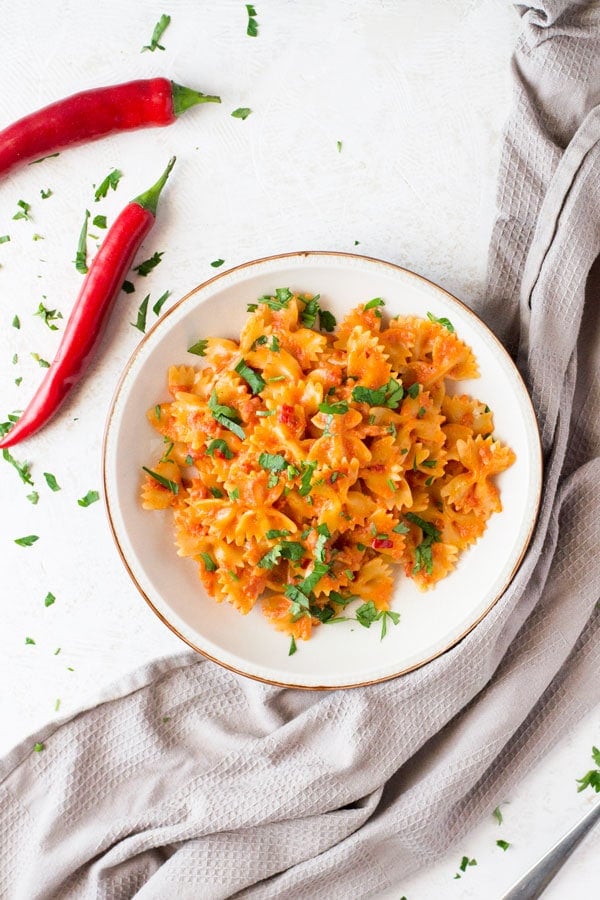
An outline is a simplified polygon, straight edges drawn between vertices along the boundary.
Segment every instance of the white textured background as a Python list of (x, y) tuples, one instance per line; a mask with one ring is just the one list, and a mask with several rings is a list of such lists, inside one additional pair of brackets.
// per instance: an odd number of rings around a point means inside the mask
[[(29, 460), (40, 502), (32, 507), (16, 472), (0, 458), (0, 753), (49, 719), (79, 707), (100, 687), (148, 659), (183, 648), (153, 615), (130, 583), (112, 543), (101, 502), (82, 510), (76, 499), (100, 485), (100, 448), (105, 416), (117, 378), (140, 336), (130, 324), (144, 295), (172, 290), (172, 301), (215, 273), (209, 262), (223, 257), (226, 267), (278, 252), (314, 249), (360, 252), (399, 263), (426, 275), (466, 301), (482, 295), (502, 126), (510, 103), (509, 59), (519, 20), (505, 0), (302, 0), (256, 0), (259, 37), (246, 37), (246, 5), (238, 0), (153, 2), (65, 0), (51, 4), (22, 0), (2, 8), (2, 65), (0, 71), (0, 126), (76, 90), (159, 74), (222, 97), (223, 103), (190, 110), (175, 126), (115, 136), (16, 171), (0, 183), (0, 232), (12, 238), (0, 246), (0, 416), (25, 406), (42, 374), (30, 352), (52, 359), (60, 338), (33, 315), (41, 301), (67, 316), (82, 280), (72, 264), (85, 209), (113, 218), (126, 202), (154, 182), (174, 152), (179, 158), (165, 192), (156, 225), (137, 260), (165, 250), (162, 262), (147, 279), (137, 278), (135, 294), (121, 295), (96, 364), (60, 414), (42, 433), (12, 451), (18, 460)], [(430, 900), (440, 897), (496, 899), (588, 806), (594, 798), (576, 794), (573, 780), (588, 769), (591, 744), (599, 742), (597, 713), (542, 761), (504, 808), (505, 825), (500, 829), (491, 816), (432, 869), (411, 878), (389, 897)], [(592, 836), (546, 892), (549, 900), (592, 897), (595, 861)], [(163, 39), (165, 52), (139, 53), (162, 12), (173, 17)], [(115, 166), (125, 173), (117, 191), (94, 204), (93, 187)], [(459, 881), (453, 878), (463, 853), (479, 860)], [(19, 198), (31, 204), (31, 221), (13, 220)], [(31, 549), (15, 546), (14, 538), (30, 533), (41, 537)], [(55, 473), (62, 490), (53, 494), (45, 484), (43, 471)], [(230, 112), (241, 105), (253, 109), (247, 121), (231, 118)], [(498, 836), (513, 843), (505, 854), (494, 844)], [(57, 596), (54, 606), (43, 606), (48, 590)], [(21, 330), (10, 327), (15, 313), (21, 318)], [(39, 191), (49, 188), (53, 196), (42, 201)]]

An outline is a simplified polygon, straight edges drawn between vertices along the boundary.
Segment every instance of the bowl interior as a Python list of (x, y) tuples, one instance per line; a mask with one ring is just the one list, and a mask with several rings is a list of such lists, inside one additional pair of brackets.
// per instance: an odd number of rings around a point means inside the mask
[[(537, 427), (530, 401), (517, 369), (495, 337), (467, 307), (436, 286), (414, 274), (385, 262), (344, 254), (303, 253), (257, 261), (227, 272), (196, 288), (168, 312), (144, 338), (126, 368), (116, 392), (108, 421), (104, 452), (105, 493), (110, 522), (122, 556), (136, 584), (161, 618), (192, 646), (225, 665), (250, 676), (278, 683), (308, 687), (340, 687), (382, 680), (421, 665), (454, 644), (478, 622), (506, 588), (527, 546), (537, 513), (541, 483), (541, 462)], [(227, 603), (218, 604), (205, 593), (193, 561), (177, 557), (170, 512), (144, 512), (138, 499), (142, 465), (152, 465), (164, 450), (162, 440), (146, 421), (146, 410), (170, 398), (165, 386), (168, 365), (198, 362), (186, 349), (201, 337), (217, 336), (237, 338), (247, 315), (246, 304), (279, 287), (321, 295), (321, 304), (340, 319), (354, 306), (379, 296), (385, 300), (385, 315), (448, 316), (460, 337), (474, 350), (482, 377), (458, 383), (457, 390), (479, 398), (494, 410), (494, 434), (516, 452), (516, 463), (497, 479), (504, 511), (491, 517), (483, 537), (462, 555), (454, 572), (425, 594), (398, 569), (392, 608), (401, 614), (399, 626), (389, 628), (383, 641), (377, 623), (369, 629), (350, 622), (317, 628), (309, 642), (298, 642), (298, 653), (288, 656), (289, 638), (274, 631), (258, 609), (243, 617)]]

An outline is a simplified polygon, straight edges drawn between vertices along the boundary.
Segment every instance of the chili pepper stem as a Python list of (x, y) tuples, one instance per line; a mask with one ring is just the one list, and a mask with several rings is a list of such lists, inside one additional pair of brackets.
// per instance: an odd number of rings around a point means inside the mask
[(201, 103), (213, 102), (216, 103), (221, 103), (221, 98), (217, 96), (208, 95), (185, 86), (180, 85), (174, 82), (171, 82), (173, 109), (173, 114), (177, 117), (191, 107)]
[(156, 216), (157, 207), (160, 194), (176, 161), (176, 157), (174, 155), (170, 160), (165, 170), (156, 183), (150, 188), (137, 197), (132, 201), (151, 213)]

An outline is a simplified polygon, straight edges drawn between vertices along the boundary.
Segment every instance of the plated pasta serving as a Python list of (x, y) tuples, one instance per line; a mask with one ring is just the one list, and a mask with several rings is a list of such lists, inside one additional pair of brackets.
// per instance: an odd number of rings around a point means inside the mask
[(219, 603), (227, 602), (244, 615), (259, 609), (273, 627), (289, 636), (289, 655), (322, 624), (343, 628), (346, 622), (379, 627), (382, 639), (400, 621), (403, 583), (413, 582), (422, 592), (433, 588), (459, 565), (462, 554), (481, 538), (491, 517), (503, 510), (496, 477), (515, 463), (515, 452), (494, 435), (494, 413), (485, 400), (463, 391), (460, 383), (478, 378), (478, 361), (446, 316), (387, 315), (384, 298), (366, 298), (337, 321), (320, 296), (279, 287), (248, 303), (248, 314), (238, 339), (200, 334), (189, 349), (195, 364), (175, 360), (166, 373), (169, 398), (148, 397), (148, 420), (163, 439), (159, 454), (142, 466), (141, 503), (146, 510), (171, 510), (171, 519), (164, 534), (165, 545), (175, 540), (178, 554), (194, 561), (206, 592)]

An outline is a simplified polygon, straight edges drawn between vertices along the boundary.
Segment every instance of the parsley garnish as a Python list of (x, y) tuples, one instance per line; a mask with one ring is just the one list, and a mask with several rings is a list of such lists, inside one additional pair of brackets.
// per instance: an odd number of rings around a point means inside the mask
[(266, 383), (260, 374), (249, 366), (243, 358), (242, 358), (235, 367), (235, 372), (240, 375), (240, 377), (244, 379), (250, 387), (254, 395), (258, 394), (265, 388)]
[(234, 454), (229, 447), (224, 439), (213, 439), (208, 445), (206, 449), (206, 454), (214, 458), (215, 451), (219, 451), (225, 459), (229, 459), (233, 458)]
[(259, 456), (258, 463), (264, 469), (273, 472), (281, 472), (286, 468), (287, 464), (284, 456), (280, 454), (270, 454), (263, 451)]
[(392, 377), (387, 384), (375, 389), (357, 385), (352, 392), (352, 399), (356, 402), (362, 402), (366, 403), (370, 406), (384, 406), (395, 410), (399, 406), (404, 394), (404, 388)]
[(418, 396), (420, 388), (420, 383), (416, 382), (407, 389), (407, 393), (413, 400)]
[(88, 271), (87, 260), (87, 227), (90, 214), (89, 210), (86, 209), (83, 224), (80, 233), (75, 260), (75, 266), (78, 272), (85, 275)]
[(597, 768), (589, 770), (585, 775), (575, 781), (578, 783), (577, 791), (580, 792), (589, 787), (598, 793), (600, 793), (600, 749), (594, 746), (592, 749), (592, 758)]
[(319, 411), (329, 415), (342, 415), (348, 412), (349, 407), (347, 401), (343, 400), (336, 403), (329, 403), (325, 401), (321, 402), (318, 407)]
[(31, 353), (32, 358), (38, 363), (40, 367), (45, 368), (50, 368), (50, 363), (46, 360), (41, 357), (36, 353)]
[(25, 637), (25, 644), (28, 645), (34, 645), (37, 643), (36, 642), (33, 638), (29, 637)]
[(257, 14), (254, 5), (246, 4), (246, 8), (248, 16), (247, 29), (246, 33), (248, 36), (255, 37), (258, 35), (258, 24), (256, 18), (255, 18)]
[(35, 535), (29, 535), (13, 540), (18, 545), (24, 547), (28, 547), (32, 546), (35, 542), (39, 540), (39, 536)]
[(147, 50), (154, 52), (156, 49), (165, 50), (164, 46), (159, 43), (160, 40), (163, 34), (170, 23), (171, 19), (170, 15), (162, 14), (153, 31), (150, 43), (151, 44), (143, 46), (141, 52)]
[(48, 472), (44, 472), (43, 474), (47, 484), (50, 489), (54, 492), (61, 490), (60, 486), (57, 481), (55, 476), (53, 474)]
[(297, 646), (296, 643), (295, 638), (292, 634), (290, 642), (290, 646), (288, 654), (290, 656), (295, 654), (297, 650)]
[(213, 572), (217, 570), (217, 564), (207, 552), (200, 552), (200, 556), (201, 556), (205, 566), (206, 572)]
[(150, 294), (146, 294), (138, 309), (136, 322), (130, 324), (145, 334), (147, 315), (147, 310), (150, 297)]
[(251, 114), (252, 110), (246, 107), (241, 107), (234, 110), (231, 114), (232, 117), (244, 120)]
[[(42, 190), (41, 188), (40, 193), (42, 199), (48, 199), (52, 194), (53, 193), (51, 189)], [(56, 156), (59, 154), (51, 154)]]
[(319, 309), (319, 325), (320, 329), (330, 333), (333, 332), (337, 322), (333, 314), (327, 310)]
[(45, 748), (44, 744), (41, 742), (36, 742), (34, 745), (33, 750), (36, 752), (42, 752)]
[(320, 296), (318, 293), (312, 299), (308, 300), (301, 298), (305, 304), (304, 309), (301, 314), (301, 321), (304, 326), (311, 329), (315, 323), (317, 315), (320, 310), (320, 306), (319, 302)]
[(141, 276), (146, 277), (161, 261), (164, 251), (159, 252), (155, 252), (149, 259), (145, 260), (137, 266), (133, 267), (133, 271), (135, 271)]
[(223, 265), (225, 261), (224, 259), (216, 259), (210, 263), (210, 267), (217, 268)]
[(103, 180), (95, 191), (94, 198), (97, 203), (102, 198), (106, 197), (109, 189), (116, 190), (119, 182), (123, 174), (119, 169), (113, 169)]
[(298, 490), (299, 496), (307, 496), (310, 492), (312, 475), (317, 465), (316, 460), (311, 462), (302, 462), (302, 469), (301, 484)]
[(17, 201), (18, 208), (20, 208), (18, 212), (12, 216), (13, 220), (17, 220), (21, 219), (30, 220), (30, 216), (29, 214), (31, 207), (28, 203), (21, 199)]
[(271, 529), (266, 532), (266, 539), (276, 539), (282, 537), (286, 537), (290, 535), (290, 531), (286, 530)]
[(503, 821), (503, 816), (499, 806), (497, 806), (493, 811), (492, 815), (497, 819), (498, 825), (501, 825)]
[(502, 849), (504, 851), (506, 851), (511, 845), (510, 843), (502, 839), (498, 839), (495, 844)]
[(84, 508), (89, 506), (93, 503), (99, 501), (99, 492), (94, 490), (89, 490), (84, 497), (80, 498), (77, 502), (79, 506), (84, 507)]
[(343, 144), (342, 145), (342, 141), (338, 140), (336, 143), (337, 149), (339, 154), (341, 152)]
[(57, 157), (60, 155), (60, 152), (53, 152), (55, 153), (48, 154), (42, 157), (29, 162), (28, 165), (32, 165), (40, 163), (47, 159)]
[(310, 594), (324, 575), (328, 573), (330, 567), (323, 562), (315, 561), (312, 572), (301, 581), (299, 587), (304, 594)]
[(205, 356), (206, 346), (207, 348), (208, 340), (206, 339), (201, 339), (188, 348), (187, 352), (200, 356)]
[(6, 234), (7, 235), (1, 235), (0, 238), (0, 244), (2, 244), (10, 241), (11, 240), (10, 235)]
[(289, 301), (293, 295), (291, 291), (287, 288), (278, 288), (275, 292), (275, 296), (265, 295), (258, 299), (258, 303), (266, 305), (272, 310), (277, 311), (287, 308)]
[(398, 522), (398, 524), (392, 528), (393, 532), (401, 534), (405, 534), (409, 532), (409, 528), (403, 523), (402, 522)]
[(406, 518), (421, 528), (425, 536), (423, 540), (415, 549), (415, 563), (413, 569), (413, 575), (424, 569), (430, 576), (433, 572), (433, 566), (432, 543), (441, 541), (441, 533), (433, 524), (412, 513), (406, 513)]
[[(179, 491), (179, 485), (175, 482), (155, 472), (144, 466), (141, 468), (158, 483), (169, 490), (175, 495), (177, 495)], [(77, 502), (81, 505), (87, 505), (89, 504), (84, 504), (80, 501)], [(97, 495), (95, 499), (99, 499)]]
[(208, 402), (208, 406), (215, 420), (224, 427), (231, 431), (243, 441), (245, 438), (245, 433), (240, 425), (241, 419), (239, 413), (235, 408), (225, 405), (219, 403), (216, 391), (214, 388)]
[(223, 494), (223, 493), (218, 487), (214, 486), (209, 486), (209, 490), (213, 497), (217, 499), (222, 499), (224, 495)]
[(430, 321), (441, 325), (447, 329), (450, 333), (454, 333), (455, 329), (453, 325), (448, 318), (444, 317), (439, 318), (434, 315), (430, 312), (427, 312), (427, 317)]
[(373, 309), (375, 314), (380, 319), (382, 315), (379, 308), (385, 305), (383, 299), (378, 297), (373, 299), (364, 305), (364, 311), (368, 310)]
[(27, 462), (21, 463), (14, 458), (7, 448), (4, 448), (2, 453), (4, 460), (14, 467), (23, 483), (33, 486), (33, 481), (30, 474), (31, 463)]
[(161, 295), (152, 307), (153, 311), (158, 316), (164, 304), (172, 292), (168, 290)]
[(54, 604), (56, 599), (54, 594), (50, 592), (48, 592), (44, 600), (44, 604), (46, 608)]
[(97, 214), (93, 219), (93, 226), (102, 229), (107, 229), (107, 219), (105, 215)]
[(12, 327), (17, 328), (15, 329), (20, 329), (20, 320), (19, 318), (16, 314), (13, 318), (12, 323)]
[(27, 495), (27, 499), (34, 505), (38, 504), (39, 499), (39, 495), (37, 491), (33, 491), (33, 492)]
[(299, 561), (305, 555), (305, 549), (302, 543), (291, 541), (285, 541), (277, 544), (262, 557), (258, 563), (258, 567), (271, 570), (278, 563), (280, 559), (285, 559), (293, 561)]
[(127, 280), (123, 282), (122, 287), (123, 292), (127, 294), (133, 293), (135, 291), (135, 287), (132, 282), (131, 282)]

